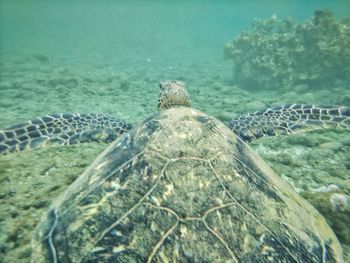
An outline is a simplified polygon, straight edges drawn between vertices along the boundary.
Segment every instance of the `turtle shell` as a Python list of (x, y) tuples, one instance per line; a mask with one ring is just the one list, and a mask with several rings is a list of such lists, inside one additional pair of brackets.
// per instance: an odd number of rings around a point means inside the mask
[(251, 149), (220, 121), (194, 109), (186, 107), (179, 107), (166, 110), (151, 117), (110, 145), (84, 173), (56, 200), (37, 226), (32, 241), (33, 247), (32, 262), (231, 262), (343, 262), (341, 246), (322, 216), (273, 172)]

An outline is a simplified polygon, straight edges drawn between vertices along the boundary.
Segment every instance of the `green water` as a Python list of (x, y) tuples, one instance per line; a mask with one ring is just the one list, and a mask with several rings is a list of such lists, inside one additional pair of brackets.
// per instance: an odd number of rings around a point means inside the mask
[[(303, 89), (247, 91), (235, 84), (232, 75), (232, 60), (224, 60), (223, 50), (226, 43), (230, 43), (244, 30), (249, 30), (254, 18), (266, 19), (274, 15), (281, 18), (291, 17), (300, 22), (310, 19), (316, 9), (329, 8), (338, 20), (350, 15), (350, 2), (345, 0), (301, 1), (223, 1), (193, 1), (8, 1), (0, 0), (0, 128), (36, 117), (55, 112), (76, 112), (101, 113), (116, 116), (135, 124), (156, 111), (159, 80), (178, 79), (186, 82), (195, 107), (223, 120), (227, 120), (242, 113), (252, 112), (273, 105), (288, 103), (309, 103), (350, 106), (350, 92), (348, 86), (329, 87), (329, 89)], [(92, 144), (31, 151), (0, 157), (0, 197), (3, 204), (0, 208), (0, 262), (27, 262), (30, 254), (30, 234), (41, 214), (54, 198), (67, 187), (107, 145)], [(341, 188), (341, 193), (350, 195), (350, 136), (348, 131), (324, 131), (284, 138), (265, 138), (254, 143), (253, 148), (285, 179), (304, 195), (326, 216), (332, 226), (344, 226), (336, 230), (345, 248), (350, 245), (350, 229), (346, 224), (350, 219), (350, 209), (337, 213), (319, 204), (329, 203), (329, 194), (316, 194), (310, 190), (334, 184)]]
[[(200, 108), (216, 115), (220, 112), (227, 111), (227, 115), (255, 110), (257, 106), (242, 108), (245, 103), (234, 107), (225, 104), (225, 100), (233, 99), (237, 94), (227, 94), (219, 90), (226, 89), (230, 92), (232, 62), (223, 59), (223, 47), (243, 30), (249, 28), (254, 18), (267, 18), (275, 14), (281, 18), (292, 17), (301, 22), (312, 16), (315, 9), (327, 7), (331, 9), (337, 17), (344, 18), (350, 11), (349, 1), (268, 1), (100, 1), (0, 1), (0, 54), (1, 62), (0, 66), (1, 78), (0, 121), (1, 127), (47, 113), (67, 111), (79, 112), (83, 111), (107, 113), (125, 117), (133, 121), (141, 119), (154, 110), (158, 82), (162, 79), (179, 79), (187, 81), (190, 89), (197, 90), (205, 90), (204, 94), (195, 95), (194, 101)], [(264, 104), (298, 102), (323, 103), (309, 94), (307, 101), (292, 93), (288, 98), (262, 99)], [(55, 79), (74, 79), (73, 84), (52, 86), (49, 81)], [(223, 105), (220, 109), (209, 106), (216, 103), (207, 93), (213, 91), (218, 92), (216, 96)], [(118, 89), (122, 82), (126, 82), (125, 89)], [(130, 96), (137, 97), (141, 92), (140, 99), (129, 100)], [(328, 104), (338, 100), (332, 96)]]

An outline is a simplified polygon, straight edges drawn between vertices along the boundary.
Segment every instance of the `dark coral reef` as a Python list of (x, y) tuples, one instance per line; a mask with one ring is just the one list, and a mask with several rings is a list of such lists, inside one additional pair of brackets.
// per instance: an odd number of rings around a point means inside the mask
[(290, 18), (286, 19), (280, 19), (275, 16), (265, 20), (255, 19), (251, 30), (240, 33), (231, 44), (227, 44), (224, 50), (225, 58), (232, 59), (233, 63), (233, 72), (234, 82), (243, 88), (251, 90), (262, 89), (288, 89), (296, 85), (307, 85), (310, 89), (321, 88), (328, 88), (332, 86), (348, 86), (350, 82), (350, 17), (338, 22), (330, 10), (317, 10), (310, 20), (300, 23)]

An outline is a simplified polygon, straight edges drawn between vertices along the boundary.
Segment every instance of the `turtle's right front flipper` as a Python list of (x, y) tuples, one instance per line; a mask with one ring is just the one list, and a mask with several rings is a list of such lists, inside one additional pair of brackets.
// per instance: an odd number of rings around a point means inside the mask
[(0, 154), (6, 154), (12, 152), (41, 147), (65, 145), (96, 141), (99, 142), (113, 142), (118, 136), (131, 129), (131, 125), (122, 120), (105, 115), (91, 114), (54, 114), (39, 118), (4, 129), (0, 129)]
[(339, 107), (335, 106), (331, 107), (325, 107), (313, 105), (297, 104), (292, 105), (284, 105), (249, 114), (239, 116), (226, 123), (232, 130), (235, 133), (245, 141), (251, 141), (257, 138), (267, 135), (271, 136), (283, 134), (287, 134), (307, 131), (319, 129), (335, 128), (338, 129), (350, 129), (350, 107)]

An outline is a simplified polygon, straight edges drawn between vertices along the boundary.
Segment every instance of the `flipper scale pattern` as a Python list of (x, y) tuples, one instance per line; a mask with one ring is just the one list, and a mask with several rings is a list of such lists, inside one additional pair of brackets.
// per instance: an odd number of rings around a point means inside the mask
[(231, 129), (235, 133), (244, 140), (251, 141), (257, 138), (268, 135), (271, 136), (294, 133), (311, 130), (332, 128), (339, 129), (350, 129), (350, 108), (348, 107), (327, 106), (327, 107), (313, 105), (299, 104), (291, 104), (287, 105), (283, 105), (256, 112), (249, 114), (239, 116), (226, 123)]
[(3, 129), (0, 129), (0, 154), (7, 154), (7, 153), (40, 147), (76, 144), (77, 143), (97, 141), (98, 142), (113, 142), (118, 136), (131, 129), (131, 125), (120, 119), (105, 115), (76, 113), (72, 114), (61, 113), (63, 114), (56, 114), (48, 115)]

